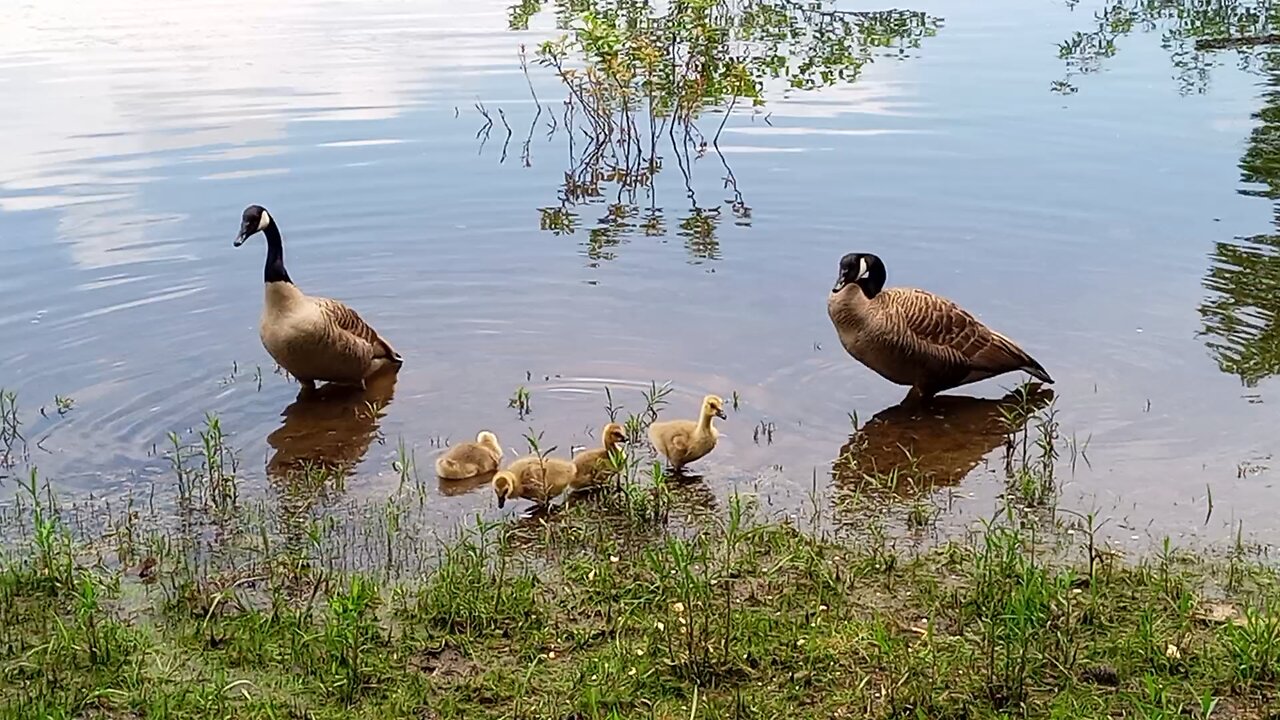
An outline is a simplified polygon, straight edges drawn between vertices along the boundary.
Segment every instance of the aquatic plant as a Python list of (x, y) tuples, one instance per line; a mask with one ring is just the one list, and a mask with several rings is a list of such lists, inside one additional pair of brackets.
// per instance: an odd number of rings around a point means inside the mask
[[(722, 215), (721, 205), (700, 206), (690, 178), (694, 161), (712, 150), (719, 158), (732, 199), (725, 204), (737, 223), (749, 224), (751, 213), (717, 141), (730, 115), (741, 106), (761, 107), (771, 82), (794, 89), (810, 89), (858, 79), (864, 66), (878, 55), (903, 56), (937, 31), (941, 20), (925, 13), (905, 10), (857, 11), (838, 9), (833, 3), (786, 0), (678, 0), (669, 4), (637, 0), (616, 2), (522, 0), (510, 8), (511, 28), (527, 29), (532, 18), (550, 9), (562, 34), (537, 46), (534, 63), (553, 72), (568, 92), (558, 119), (552, 112), (550, 133), (564, 132), (570, 157), (556, 204), (540, 208), (540, 228), (556, 234), (572, 234), (581, 227), (577, 207), (613, 198), (589, 233), (587, 256), (594, 262), (608, 259), (626, 234), (662, 235), (668, 225), (652, 194), (654, 179), (672, 159), (682, 174), (690, 206), (676, 225), (694, 262), (719, 258), (717, 231)], [(698, 122), (713, 110), (719, 117), (713, 131), (704, 131)], [(520, 64), (529, 72), (524, 49)], [(538, 104), (535, 125), (543, 109)], [(486, 127), (493, 125), (486, 110)]]

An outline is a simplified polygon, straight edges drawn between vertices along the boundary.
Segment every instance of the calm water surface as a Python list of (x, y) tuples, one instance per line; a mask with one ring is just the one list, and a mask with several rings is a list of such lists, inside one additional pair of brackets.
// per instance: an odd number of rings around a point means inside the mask
[[(511, 447), (531, 425), (560, 447), (595, 443), (607, 387), (632, 412), (650, 381), (673, 383), (668, 414), (692, 415), (703, 393), (740, 394), (721, 448), (701, 466), (710, 496), (757, 490), (776, 507), (799, 507), (849, 439), (851, 412), (887, 445), (913, 432), (921, 460), (961, 479), (955, 513), (985, 514), (1002, 487), (992, 404), (962, 402), (948, 420), (906, 430), (891, 408), (903, 395), (842, 352), (824, 310), (842, 253), (873, 250), (887, 261), (891, 284), (917, 285), (950, 296), (1026, 346), (1056, 377), (1058, 419), (1089, 455), (1065, 476), (1065, 504), (1107, 516), (1122, 535), (1226, 537), (1237, 522), (1261, 541), (1280, 540), (1273, 462), (1280, 412), (1280, 387), (1265, 359), (1275, 356), (1275, 256), (1266, 178), (1242, 176), (1241, 157), (1268, 149), (1250, 141), (1255, 112), (1271, 99), (1266, 73), (1239, 72), (1226, 55), (1201, 91), (1186, 93), (1156, 35), (1133, 35), (1099, 73), (1076, 78), (1074, 95), (1050, 90), (1066, 71), (1057, 44), (1092, 23), (1092, 5), (931, 0), (912, 7), (944, 18), (938, 34), (902, 57), (879, 58), (855, 84), (806, 93), (771, 90), (766, 108), (732, 113), (719, 142), (749, 213), (736, 212), (720, 158), (711, 153), (692, 161), (690, 194), (672, 157), (629, 227), (600, 230), (607, 203), (578, 206), (576, 233), (540, 230), (571, 164), (567, 142), (546, 123), (565, 93), (547, 70), (532, 68), (533, 85), (547, 111), (538, 118), (516, 51), (553, 35), (550, 17), (537, 17), (530, 32), (509, 32), (503, 2), (196, 2), (148, 6), (103, 0), (11, 4), (0, 12), (1, 153), (0, 158), (0, 385), (18, 390), (35, 463), (63, 493), (112, 497), (168, 481), (165, 433), (187, 433), (217, 412), (255, 478), (315, 457), (359, 462), (347, 493), (379, 497), (393, 487), (396, 438), (414, 448), (441, 524), (478, 513), (497, 517), (491, 493), (439, 490), (427, 469), (438, 445), (490, 427)], [(379, 421), (360, 411), (370, 396), (295, 403), (296, 386), (276, 374), (257, 337), (264, 244), (230, 245), (246, 204), (265, 204), (283, 227), (290, 272), (305, 291), (347, 300), (409, 359), (398, 379), (370, 390), (387, 408)], [(521, 421), (506, 401), (521, 384), (532, 392), (532, 416)], [(966, 388), (966, 395), (999, 398), (1013, 377)], [(759, 422), (773, 423), (773, 444), (752, 439)], [(53, 413), (55, 394), (75, 398), (68, 415)], [(496, 118), (487, 139), (476, 103)], [(1256, 358), (1242, 371), (1229, 358)], [(1216, 510), (1205, 523), (1208, 488)]]

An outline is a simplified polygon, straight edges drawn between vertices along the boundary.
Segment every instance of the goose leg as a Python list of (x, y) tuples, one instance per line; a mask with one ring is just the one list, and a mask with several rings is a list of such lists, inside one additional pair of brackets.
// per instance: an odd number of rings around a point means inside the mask
[(899, 405), (904, 406), (914, 406), (920, 404), (924, 398), (924, 394), (918, 386), (912, 386), (900, 402)]

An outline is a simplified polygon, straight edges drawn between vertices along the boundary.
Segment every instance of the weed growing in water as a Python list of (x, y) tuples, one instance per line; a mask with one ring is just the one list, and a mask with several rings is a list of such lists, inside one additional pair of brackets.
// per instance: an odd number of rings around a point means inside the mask
[(19, 415), (16, 392), (0, 388), (0, 477), (4, 477), (7, 472), (25, 459), (25, 439), (20, 431), (22, 423)]
[(1029, 385), (1023, 385), (1014, 394), (1018, 402), (1001, 406), (1001, 410), (1008, 433), (1005, 444), (1005, 468), (1008, 492), (1025, 507), (1051, 508), (1056, 505), (1059, 489), (1056, 480), (1056, 467), (1060, 454), (1059, 448), (1060, 432), (1056, 409), (1052, 403), (1038, 412), (1030, 400)]
[(517, 388), (508, 402), (508, 408), (517, 409), (518, 419), (524, 420), (527, 415), (531, 414), (531, 394), (523, 385)]
[(753, 430), (753, 442), (758, 445), (762, 439), (770, 446), (773, 442), (773, 437), (776, 427), (774, 423), (761, 420)]
[(412, 480), (416, 479), (416, 456), (414, 451), (406, 446), (402, 436), (398, 441), (396, 458), (392, 463), (392, 469), (397, 473), (401, 490)]

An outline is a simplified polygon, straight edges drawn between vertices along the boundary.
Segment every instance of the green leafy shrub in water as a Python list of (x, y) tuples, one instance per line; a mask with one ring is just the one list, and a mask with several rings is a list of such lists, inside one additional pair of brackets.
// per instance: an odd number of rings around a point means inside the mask
[[(808, 89), (855, 80), (876, 52), (895, 47), (902, 53), (937, 31), (939, 20), (922, 12), (902, 10), (866, 11), (837, 10), (831, 2), (687, 0), (661, 4), (646, 1), (586, 2), (571, 0), (554, 5), (558, 28), (570, 31), (539, 46), (536, 57), (542, 65), (552, 67), (595, 122), (605, 120), (601, 112), (637, 109), (643, 101), (652, 115), (690, 120), (705, 108), (744, 98), (761, 105), (765, 81), (779, 78), (791, 87)], [(511, 7), (511, 28), (526, 29), (531, 19), (544, 9), (544, 2), (528, 0)]]

